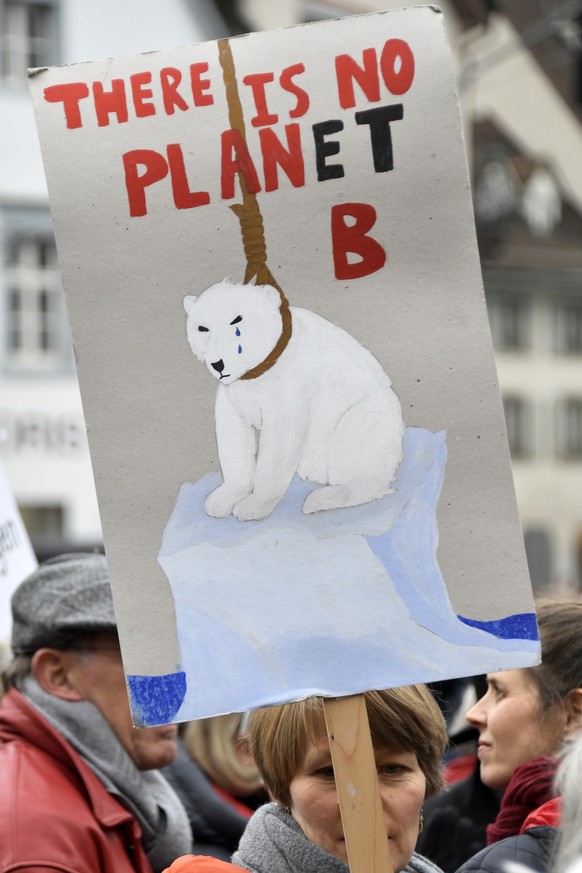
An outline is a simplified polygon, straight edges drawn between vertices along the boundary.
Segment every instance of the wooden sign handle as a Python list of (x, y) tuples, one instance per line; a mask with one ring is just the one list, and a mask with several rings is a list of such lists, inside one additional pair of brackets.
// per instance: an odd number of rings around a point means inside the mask
[(333, 766), (350, 869), (351, 873), (392, 873), (389, 849), (378, 785), (376, 766), (365, 702), (363, 694), (348, 697), (324, 700), (324, 710)]

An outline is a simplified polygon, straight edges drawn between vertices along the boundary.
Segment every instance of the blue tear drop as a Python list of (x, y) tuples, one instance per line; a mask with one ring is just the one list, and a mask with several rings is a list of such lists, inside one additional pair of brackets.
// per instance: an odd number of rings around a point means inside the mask
[(237, 337), (239, 337), (241, 334), (239, 328), (237, 327), (235, 332)]
[(241, 354), (242, 352), (242, 347), (240, 344), (238, 347), (238, 353)]

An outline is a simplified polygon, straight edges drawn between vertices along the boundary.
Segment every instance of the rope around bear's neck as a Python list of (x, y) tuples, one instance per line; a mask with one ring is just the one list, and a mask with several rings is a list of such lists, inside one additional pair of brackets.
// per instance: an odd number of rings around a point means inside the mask
[(284, 351), (288, 344), (292, 333), (292, 317), (288, 301), (278, 288), (281, 298), (281, 302), (279, 310), (282, 321), (282, 332), (276, 344), (272, 350), (263, 361), (248, 371), (240, 377), (243, 380), (248, 380), (256, 378), (269, 370), (277, 361)]

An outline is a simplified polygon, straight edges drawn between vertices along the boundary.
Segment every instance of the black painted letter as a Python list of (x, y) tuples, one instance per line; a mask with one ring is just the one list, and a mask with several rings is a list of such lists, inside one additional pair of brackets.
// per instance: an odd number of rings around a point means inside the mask
[(344, 177), (344, 170), (343, 165), (339, 164), (326, 165), (326, 158), (338, 154), (340, 150), (340, 143), (337, 141), (325, 141), (325, 136), (342, 131), (344, 126), (342, 120), (329, 120), (324, 122), (313, 124), (313, 131), (316, 153), (316, 164), (318, 181)]
[(392, 140), (390, 126), (391, 121), (401, 120), (403, 116), (403, 104), (395, 104), (390, 106), (378, 107), (354, 113), (357, 125), (369, 124), (373, 158), (375, 172), (386, 172), (393, 169), (393, 157)]

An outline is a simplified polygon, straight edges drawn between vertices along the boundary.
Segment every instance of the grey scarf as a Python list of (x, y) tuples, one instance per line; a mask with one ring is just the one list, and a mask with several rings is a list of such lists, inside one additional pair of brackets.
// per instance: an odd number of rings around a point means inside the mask
[[(287, 810), (275, 803), (269, 803), (259, 808), (252, 816), (241, 839), (238, 850), (232, 857), (232, 862), (254, 873), (349, 873), (348, 865), (309, 841), (297, 823)], [(426, 858), (415, 853), (402, 873), (441, 873), (440, 869)]]
[(22, 686), (22, 692), (40, 712), (76, 750), (111, 794), (135, 816), (142, 830), (142, 843), (155, 873), (159, 873), (178, 856), (192, 852), (192, 838), (189, 820), (181, 801), (159, 770), (139, 771), (98, 708), (88, 700), (67, 701), (45, 692), (33, 677), (27, 677)]

